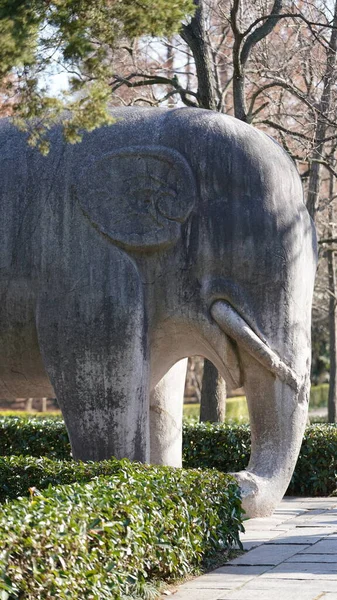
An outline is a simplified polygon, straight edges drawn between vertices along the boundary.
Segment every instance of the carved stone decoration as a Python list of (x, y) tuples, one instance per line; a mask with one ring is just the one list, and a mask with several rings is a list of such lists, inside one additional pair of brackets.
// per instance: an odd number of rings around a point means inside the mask
[[(177, 151), (161, 146), (132, 146), (105, 154), (101, 158), (92, 157), (80, 171), (76, 187), (76, 195), (83, 212), (93, 221), (100, 231), (122, 247), (144, 251), (170, 245), (178, 240), (180, 233), (180, 224), (186, 221), (192, 210), (196, 200), (196, 187), (194, 177), (187, 160)], [(118, 212), (112, 209), (118, 205)]]
[(115, 457), (181, 467), (182, 443), (182, 414), (186, 357), (200, 355), (212, 362), (231, 389), (244, 385), (251, 425), (251, 456), (247, 469), (235, 474), (241, 488), (243, 505), (249, 516), (263, 516), (271, 513), (287, 489), (297, 459), (307, 419), (311, 352), (311, 306), (317, 256), (315, 232), (304, 203), (301, 180), (292, 161), (278, 144), (258, 130), (231, 117), (199, 109), (150, 109), (133, 107), (112, 111), (116, 123), (84, 134), (81, 144), (66, 145), (58, 126), (50, 131), (51, 150), (47, 158), (28, 146), (25, 136), (4, 118), (0, 123), (0, 396), (7, 398), (28, 397), (56, 397), (65, 419), (74, 458), (89, 461)]

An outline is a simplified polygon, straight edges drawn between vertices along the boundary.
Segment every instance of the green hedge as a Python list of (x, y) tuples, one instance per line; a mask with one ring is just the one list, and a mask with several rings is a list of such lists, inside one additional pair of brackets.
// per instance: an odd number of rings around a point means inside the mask
[(247, 466), (250, 452), (250, 429), (248, 425), (230, 425), (203, 423), (186, 423), (183, 427), (183, 463), (186, 468), (214, 468), (222, 472), (237, 471), (243, 469)]
[(336, 491), (337, 485), (337, 424), (317, 424), (307, 427), (306, 429), (298, 461), (289, 487), (287, 493), (289, 495), (324, 496), (329, 495)]
[[(98, 476), (109, 476), (119, 474), (124, 468), (124, 461), (119, 461), (113, 458), (107, 461), (86, 463), (69, 460), (65, 461), (59, 460), (54, 460), (46, 457), (18, 456), (13, 455), (0, 457), (0, 502), (16, 499), (20, 496), (29, 496), (31, 488), (37, 488), (41, 491), (51, 485), (70, 484), (75, 482), (80, 483), (86, 483)], [(138, 464), (138, 470), (146, 469), (146, 467)]]
[(183, 576), (196, 569), (215, 554), (238, 543), (242, 515), (238, 487), (234, 479), (230, 476), (214, 472), (188, 471), (159, 467), (149, 467), (122, 461), (118, 473), (95, 479), (89, 482), (47, 488), (42, 494), (6, 503), (0, 509), (0, 596), (9, 600), (59, 599), (90, 600), (119, 599), (126, 596), (138, 598), (148, 581), (169, 580)]
[[(250, 452), (250, 431), (248, 426), (244, 425), (237, 426), (184, 423), (183, 454), (184, 466), (188, 468), (214, 468), (220, 471), (229, 472), (241, 470), (247, 466)], [(288, 493), (295, 495), (328, 495), (336, 489), (337, 458), (337, 426), (322, 424), (309, 426), (306, 430), (300, 454)], [(26, 454), (71, 460), (70, 447), (64, 424), (60, 421), (44, 419), (45, 420), (2, 418), (0, 422), (0, 455), (15, 455)], [(3, 481), (6, 486), (7, 475)], [(65, 477), (65, 469), (61, 477)]]
[(45, 456), (58, 459), (67, 460), (71, 459), (71, 453), (69, 440), (64, 422), (61, 418), (31, 418), (9, 417), (0, 417), (0, 456), (18, 455)]
[(29, 419), (31, 418), (38, 419), (54, 419), (58, 420), (62, 419), (62, 414), (60, 410), (51, 411), (45, 412), (36, 411), (14, 410), (5, 409), (0, 411), (0, 417), (17, 417)]
[[(227, 472), (234, 472), (246, 468), (249, 460), (250, 450), (250, 430), (248, 426), (233, 426), (215, 425), (201, 423), (184, 425), (183, 462), (185, 468), (192, 468), (198, 466), (204, 468), (215, 468), (220, 471)], [(289, 495), (325, 496), (335, 492), (337, 485), (337, 425), (320, 424), (307, 427), (303, 440), (300, 453), (290, 485), (287, 491)]]

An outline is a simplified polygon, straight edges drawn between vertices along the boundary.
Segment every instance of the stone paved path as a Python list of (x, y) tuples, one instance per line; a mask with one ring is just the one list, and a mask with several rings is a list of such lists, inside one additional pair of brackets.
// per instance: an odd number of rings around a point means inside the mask
[(241, 536), (246, 553), (214, 571), (183, 584), (175, 593), (163, 596), (163, 600), (169, 598), (173, 600), (337, 600), (337, 498), (285, 498), (270, 518), (253, 519), (245, 522), (246, 533)]

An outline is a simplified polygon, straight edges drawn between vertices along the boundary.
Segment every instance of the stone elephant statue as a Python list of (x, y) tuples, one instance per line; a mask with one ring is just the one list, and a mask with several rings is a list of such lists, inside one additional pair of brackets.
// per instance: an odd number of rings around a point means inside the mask
[(252, 448), (248, 469), (236, 475), (241, 485), (244, 507), (250, 516), (269, 514), (284, 494), (296, 463), (307, 417), (309, 387), (311, 306), (316, 262), (315, 231), (305, 207), (300, 179), (291, 160), (277, 143), (263, 133), (231, 117), (203, 110), (126, 108), (114, 111), (116, 123), (84, 134), (82, 144), (66, 145), (58, 128), (51, 131), (51, 151), (46, 158), (26, 144), (26, 137), (5, 120), (1, 120), (0, 325), (0, 392), (3, 397), (57, 397), (68, 430), (74, 458), (88, 461), (115, 457), (181, 466), (182, 401), (187, 356), (198, 354), (210, 359), (232, 388), (244, 385), (250, 413)]

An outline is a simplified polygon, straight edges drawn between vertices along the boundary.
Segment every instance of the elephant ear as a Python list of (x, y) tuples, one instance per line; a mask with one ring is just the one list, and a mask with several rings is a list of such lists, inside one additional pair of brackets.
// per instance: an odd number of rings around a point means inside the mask
[(140, 251), (153, 250), (171, 245), (179, 240), (181, 224), (185, 222), (193, 209), (196, 197), (196, 183), (191, 169), (185, 158), (178, 151), (162, 146), (129, 146), (100, 156), (83, 165), (76, 182), (76, 195), (82, 210), (99, 231), (107, 236), (117, 244), (127, 249)]

